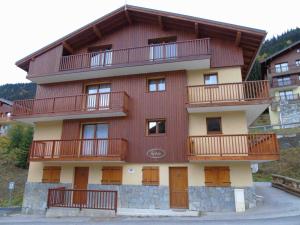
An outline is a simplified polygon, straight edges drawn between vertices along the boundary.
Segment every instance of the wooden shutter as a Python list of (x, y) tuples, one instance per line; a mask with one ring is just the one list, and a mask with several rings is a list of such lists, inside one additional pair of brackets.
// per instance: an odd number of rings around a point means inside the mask
[(45, 183), (59, 183), (60, 181), (60, 179), (61, 167), (49, 166), (45, 166), (43, 169), (43, 175), (42, 182)]
[(221, 186), (230, 186), (231, 182), (230, 184), (230, 172), (229, 167), (219, 167), (218, 170), (219, 168), (218, 175), (218, 185)]
[(218, 177), (217, 176), (217, 171), (216, 167), (205, 167), (205, 185), (208, 186), (215, 186), (217, 182)]
[(208, 186), (230, 186), (230, 172), (229, 167), (205, 167), (205, 185)]
[(103, 167), (102, 170), (102, 179), (101, 183), (104, 184), (118, 184), (116, 185), (122, 184), (122, 167)]
[(146, 166), (148, 167), (143, 167), (143, 179), (142, 181), (143, 185), (159, 185), (159, 167), (150, 167)]

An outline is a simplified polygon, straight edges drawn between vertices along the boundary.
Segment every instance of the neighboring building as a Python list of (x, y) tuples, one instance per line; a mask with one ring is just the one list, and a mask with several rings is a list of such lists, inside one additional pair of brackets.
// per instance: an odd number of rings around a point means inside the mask
[(271, 107), (269, 109), (270, 119), (272, 125), (285, 124), (300, 123), (300, 40), (282, 50), (277, 52), (261, 62), (263, 76), (269, 80), (271, 88), (271, 93), (273, 100)]
[(2, 98), (0, 98), (0, 136), (2, 136), (6, 135), (9, 127), (12, 122), (10, 117), (11, 117), (12, 108), (13, 102), (10, 101)]
[[(277, 160), (279, 156), (276, 136), (272, 134), (248, 134), (248, 127), (270, 104), (268, 81), (245, 81), (265, 36), (266, 31), (133, 6), (124, 6), (20, 60), (15, 64), (29, 73), (26, 78), (37, 83), (36, 99), (31, 100), (15, 101), (13, 109), (14, 120), (35, 124), (34, 140), (32, 144), (28, 177), (25, 189), (23, 207), (26, 212), (36, 213), (43, 212), (47, 206), (97, 208), (114, 208), (114, 203), (120, 208), (161, 209), (178, 208), (203, 211), (235, 211), (234, 188), (244, 189), (246, 208), (256, 206), (251, 169), (251, 162)], [(118, 198), (114, 198), (114, 192), (99, 192), (91, 190), (117, 190)], [(67, 187), (72, 190), (57, 189), (50, 190), (47, 197), (48, 188)]]

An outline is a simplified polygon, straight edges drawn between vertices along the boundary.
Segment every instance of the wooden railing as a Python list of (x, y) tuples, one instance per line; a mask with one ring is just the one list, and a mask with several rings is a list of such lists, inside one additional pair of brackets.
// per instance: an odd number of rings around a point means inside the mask
[(266, 99), (270, 98), (269, 95), (269, 86), (267, 80), (260, 81), (250, 81), (239, 83), (226, 83), (211, 85), (206, 85), (188, 86), (188, 104), (206, 104), (219, 103), (248, 101), (255, 100)]
[(110, 110), (124, 112), (128, 112), (128, 96), (126, 92), (109, 92), (107, 93), (89, 94), (85, 94), (70, 96), (65, 96), (49, 98), (37, 99), (19, 100), (14, 102), (13, 107), (13, 116), (28, 116), (42, 114), (71, 113), (92, 113), (96, 111), (99, 112), (106, 112)]
[(300, 81), (298, 77), (299, 76), (292, 76), (291, 78), (287, 80), (283, 80), (280, 78), (274, 77), (271, 82), (271, 87), (274, 88), (290, 86), (295, 85), (300, 85)]
[(94, 209), (109, 210), (113, 210), (117, 213), (117, 201), (118, 195), (117, 191), (103, 190), (88, 190), (72, 189), (68, 189), (61, 187), (62, 188), (49, 189), (48, 191), (47, 208), (55, 207), (78, 208), (83, 209), (81, 208)]
[(274, 75), (282, 75), (292, 73), (300, 72), (300, 66), (298, 66), (295, 64), (288, 64), (288, 67), (285, 67), (281, 69), (277, 69), (274, 67), (273, 66), (270, 70), (269, 68), (269, 73), (273, 74)]
[(299, 197), (300, 197), (300, 180), (297, 180), (292, 178), (279, 175), (272, 174), (272, 186), (278, 188), (287, 192), (295, 195)]
[(237, 156), (249, 156), (272, 155), (278, 155), (279, 153), (277, 139), (275, 134), (241, 134), (239, 135), (216, 135), (194, 136), (190, 136), (188, 139), (188, 156), (207, 156), (224, 157), (228, 156), (232, 157)]
[(281, 96), (274, 96), (273, 98), (273, 102), (288, 101), (293, 101), (300, 100), (300, 94), (289, 94), (291, 95)]
[(187, 58), (193, 58), (205, 55), (209, 55), (211, 51), (210, 48), (210, 38), (205, 38), (203, 39), (199, 39), (170, 43), (150, 45), (139, 47), (120, 49), (114, 49), (106, 51), (93, 52), (66, 56), (62, 56), (60, 62), (60, 66), (59, 70), (62, 71), (74, 70), (88, 68), (94, 69), (109, 68), (115, 66), (120, 66), (124, 67), (130, 65), (134, 65), (153, 64), (161, 62), (165, 60), (177, 60), (181, 61)]
[(85, 139), (63, 140), (45, 140), (33, 141), (31, 147), (30, 156), (30, 160), (79, 160), (77, 159), (84, 160), (82, 159), (91, 160), (108, 160), (124, 161), (126, 157), (127, 151), (127, 141), (123, 139), (115, 138), (108, 139)]

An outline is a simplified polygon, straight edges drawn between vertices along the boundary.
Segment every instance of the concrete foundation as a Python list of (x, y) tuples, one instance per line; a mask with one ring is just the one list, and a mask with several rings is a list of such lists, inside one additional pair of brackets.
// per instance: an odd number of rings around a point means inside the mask
[[(114, 190), (118, 191), (118, 212), (121, 208), (125, 213), (127, 209), (140, 210), (144, 209), (157, 210), (155, 209), (164, 210), (170, 210), (169, 199), (169, 186), (153, 186), (131, 185), (107, 185), (89, 184), (87, 189), (96, 190)], [(235, 211), (234, 191), (234, 187), (197, 187), (189, 186), (189, 211), (195, 211), (210, 212)], [(62, 187), (71, 188), (72, 184), (57, 184), (31, 183), (27, 182), (25, 188), (22, 212), (26, 214), (45, 214), (47, 206), (47, 194), (49, 188)], [(256, 207), (256, 197), (254, 187), (245, 187), (245, 199), (246, 209)], [(73, 215), (78, 214), (76, 209), (72, 210), (68, 210), (65, 215)], [(85, 213), (80, 211), (79, 215), (83, 215)], [(55, 215), (55, 213), (50, 213), (49, 215)], [(53, 211), (59, 211), (59, 208)], [(161, 211), (165, 213), (166, 211)]]

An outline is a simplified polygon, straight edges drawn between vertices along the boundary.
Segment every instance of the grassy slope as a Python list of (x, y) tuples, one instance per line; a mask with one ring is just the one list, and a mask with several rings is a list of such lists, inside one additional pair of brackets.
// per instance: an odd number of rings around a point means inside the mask
[(291, 149), (281, 150), (280, 156), (280, 160), (271, 162), (261, 163), (259, 166), (259, 172), (253, 175), (254, 181), (270, 181), (271, 179), (271, 174), (278, 174), (300, 180), (300, 148), (293, 148)]
[(2, 158), (2, 160), (0, 157), (0, 207), (3, 206), (8, 206), (8, 198), (9, 194), (8, 189), (8, 182), (13, 181), (15, 182), (15, 189), (13, 193), (12, 205), (19, 206), (22, 204), (23, 193), (24, 189), (24, 185), (26, 181), (27, 177), (27, 171), (26, 169), (22, 169), (15, 167), (13, 162), (8, 162)]

